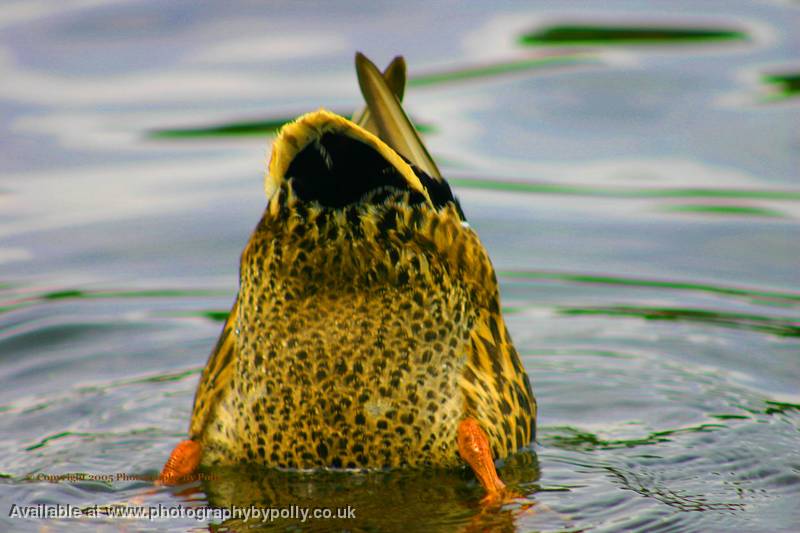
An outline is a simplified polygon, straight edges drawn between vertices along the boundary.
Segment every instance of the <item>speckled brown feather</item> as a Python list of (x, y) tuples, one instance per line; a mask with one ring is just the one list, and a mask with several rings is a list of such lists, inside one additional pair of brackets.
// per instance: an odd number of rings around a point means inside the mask
[[(476, 234), (462, 220), (454, 202), (435, 208), (426, 193), (423, 201), (410, 202), (411, 191), (398, 191), (335, 209), (299, 199), (291, 180), (278, 170), (267, 179), (268, 206), (242, 254), (239, 295), (198, 386), (189, 436), (202, 444), (204, 465), (252, 462), (287, 468), (339, 467), (452, 466), (460, 463), (456, 435), (459, 421), (472, 416), (487, 433), (495, 457), (505, 457), (533, 439), (536, 407), (526, 374), (513, 347), (500, 312), (498, 289), (493, 267)], [(366, 131), (340, 117), (321, 111), (302, 117), (276, 140), (271, 167), (288, 168), (285, 163), (323, 131), (339, 131), (390, 155), (391, 149)], [(401, 171), (412, 192), (422, 186), (406, 165)]]
[(231, 375), (235, 367), (234, 363), (237, 357), (234, 329), (238, 313), (238, 297), (223, 327), (222, 332), (202, 374), (195, 397), (194, 405), (189, 434), (193, 438), (201, 433), (207, 422), (207, 418), (212, 408), (218, 401), (222, 392), (228, 387), (231, 380)]

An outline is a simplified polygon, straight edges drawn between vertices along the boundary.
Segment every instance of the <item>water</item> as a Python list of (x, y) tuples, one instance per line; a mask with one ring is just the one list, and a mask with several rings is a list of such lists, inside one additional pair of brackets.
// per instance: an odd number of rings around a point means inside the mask
[[(0, 130), (0, 521), (9, 530), (155, 528), (183, 531), (220, 523), (182, 518), (155, 522), (106, 519), (27, 520), (8, 516), (12, 505), (227, 505), (355, 507), (356, 521), (312, 521), (312, 528), (363, 530), (575, 530), (790, 531), (800, 522), (800, 391), (800, 222), (797, 74), (799, 7), (796, 2), (703, 2), (650, 3), (639, 1), (470, 5), (338, 5), (335, 13), (313, 3), (107, 2), (7, 2), (0, 13)], [(540, 403), (539, 438), (533, 452), (508, 459), (500, 473), (520, 496), (501, 509), (481, 509), (481, 490), (467, 472), (292, 473), (225, 470), (189, 487), (155, 489), (146, 481), (47, 482), (44, 474), (154, 475), (187, 428), (194, 388), (236, 291), (238, 256), (264, 205), (261, 179), (270, 131), (283, 120), (323, 105), (345, 114), (360, 102), (351, 61), (357, 48), (384, 65), (395, 53), (405, 53), (414, 79), (405, 99), (411, 115), (428, 130), (427, 141), (499, 271), (505, 316)], [(608, 27), (664, 25), (657, 37)], [(716, 32), (688, 38), (675, 30), (697, 27)], [(575, 26), (595, 26), (575, 44)]]

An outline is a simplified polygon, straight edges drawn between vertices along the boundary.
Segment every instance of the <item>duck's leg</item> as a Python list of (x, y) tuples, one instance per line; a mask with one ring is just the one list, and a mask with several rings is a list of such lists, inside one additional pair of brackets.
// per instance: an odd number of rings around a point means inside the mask
[(184, 440), (175, 447), (160, 474), (158, 484), (167, 485), (172, 485), (180, 483), (182, 479), (196, 472), (200, 464), (202, 447), (198, 442), (191, 440)]
[(470, 466), (478, 479), (487, 492), (486, 500), (492, 500), (501, 495), (506, 485), (500, 480), (495, 467), (491, 452), (491, 448), (486, 434), (474, 418), (466, 418), (458, 425), (457, 442), (460, 455)]

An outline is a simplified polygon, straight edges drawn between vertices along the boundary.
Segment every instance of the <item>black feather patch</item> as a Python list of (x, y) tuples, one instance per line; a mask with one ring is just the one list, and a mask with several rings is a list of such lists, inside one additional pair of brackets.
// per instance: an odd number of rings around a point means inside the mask
[(424, 196), (411, 188), (398, 170), (369, 145), (345, 135), (329, 131), (301, 150), (291, 162), (286, 173), (286, 179), (292, 179), (292, 186), (299, 199), (305, 202), (315, 201), (326, 207), (339, 208), (366, 200), (378, 204), (385, 195), (381, 194), (368, 194), (376, 191), (385, 192), (409, 192), (411, 204), (424, 202)]

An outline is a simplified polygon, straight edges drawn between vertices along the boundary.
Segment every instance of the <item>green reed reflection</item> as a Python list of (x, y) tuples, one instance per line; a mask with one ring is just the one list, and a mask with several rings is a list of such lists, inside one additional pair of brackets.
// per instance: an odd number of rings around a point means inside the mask
[(751, 199), (766, 199), (788, 201), (795, 201), (800, 200), (800, 191), (788, 190), (713, 188), (694, 188), (690, 187), (672, 188), (642, 188), (618, 186), (599, 187), (590, 185), (564, 184), (520, 181), (500, 180), (466, 177), (452, 177), (447, 180), (455, 187), (462, 187), (472, 189), (492, 190), (538, 194), (554, 194), (625, 198), (728, 198)]
[(707, 292), (727, 296), (742, 297), (752, 301), (758, 301), (762, 303), (785, 304), (791, 305), (800, 303), (800, 294), (786, 293), (699, 283), (605, 276), (589, 274), (551, 271), (499, 271), (497, 275), (503, 278), (537, 280), (551, 280), (578, 283), (648, 288)]
[(748, 35), (744, 32), (733, 28), (695, 27), (683, 27), (648, 25), (636, 26), (629, 25), (617, 26), (565, 24), (551, 26), (528, 33), (520, 37), (520, 42), (525, 45), (657, 45), (719, 41), (746, 40)]
[(594, 433), (570, 426), (554, 427), (543, 429), (543, 434), (540, 438), (541, 442), (557, 448), (580, 451), (606, 450), (622, 448), (630, 448), (647, 445), (652, 445), (671, 441), (672, 436), (681, 434), (706, 432), (726, 428), (724, 424), (713, 424), (707, 423), (688, 427), (651, 432), (641, 438), (625, 439), (604, 439)]
[[(214, 137), (229, 137), (275, 135), (283, 125), (293, 121), (295, 117), (278, 117), (280, 118), (225, 123), (217, 125), (183, 128), (169, 128), (152, 130), (148, 134), (149, 138), (160, 139), (180, 139)], [(435, 131), (433, 126), (414, 120), (416, 130), (423, 134), (428, 134)], [(346, 113), (337, 113), (343, 116), (351, 117)]]
[(731, 205), (713, 205), (691, 204), (685, 204), (683, 205), (671, 205), (661, 208), (665, 211), (715, 215), (744, 216), (757, 217), (784, 218), (787, 216), (778, 210), (755, 206)]
[(775, 73), (767, 74), (762, 76), (762, 81), (770, 86), (772, 92), (767, 99), (772, 101), (783, 100), (790, 98), (797, 97), (800, 93), (800, 72), (786, 72), (782, 73)]
[(634, 317), (649, 320), (679, 321), (710, 324), (732, 328), (752, 330), (787, 337), (800, 337), (800, 321), (750, 314), (692, 309), (664, 308), (637, 306), (605, 306), (601, 307), (571, 308), (566, 307), (558, 309), (561, 314), (574, 316), (583, 315), (599, 315), (611, 317)]

